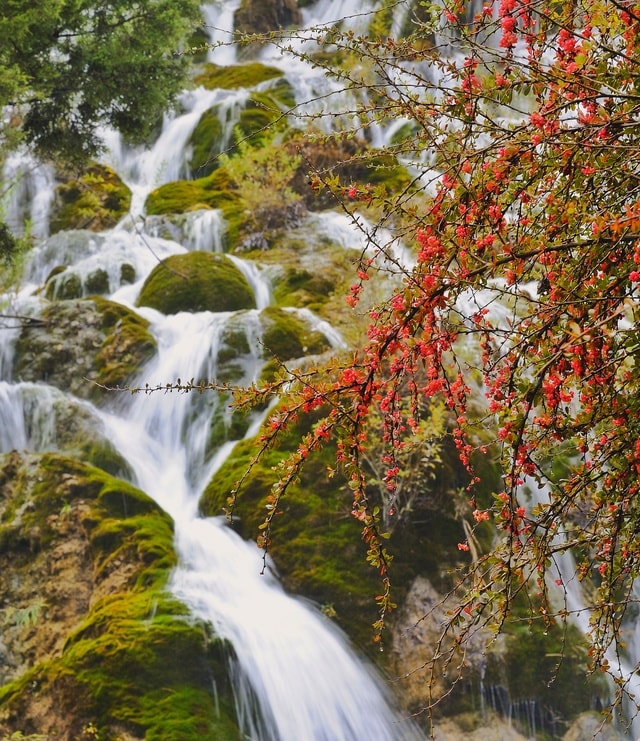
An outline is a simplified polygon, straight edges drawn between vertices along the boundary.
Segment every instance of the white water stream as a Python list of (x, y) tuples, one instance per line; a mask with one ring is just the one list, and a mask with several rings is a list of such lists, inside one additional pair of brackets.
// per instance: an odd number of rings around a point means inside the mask
[[(214, 451), (207, 449), (211, 419), (223, 402), (214, 394), (142, 394), (115, 398), (108, 412), (44, 384), (25, 384), (11, 376), (14, 330), (0, 334), (0, 453), (15, 449), (39, 451), (58, 448), (56, 409), (70, 404), (95, 422), (97, 432), (106, 436), (129, 463), (134, 482), (174, 518), (179, 565), (171, 579), (172, 591), (233, 646), (232, 668), (239, 726), (248, 739), (259, 741), (396, 741), (422, 738), (411, 723), (398, 715), (380, 677), (354, 653), (343, 634), (314, 606), (286, 594), (273, 572), (263, 574), (262, 554), (255, 544), (243, 541), (221, 518), (200, 518), (197, 503), (205, 484), (233, 449), (233, 441)], [(41, 300), (36, 294), (53, 267), (64, 263), (83, 279), (99, 268), (108, 273), (111, 299), (132, 308), (143, 281), (160, 258), (192, 249), (221, 250), (223, 223), (217, 211), (192, 213), (172, 240), (161, 236), (156, 223), (144, 220), (144, 201), (151, 188), (184, 176), (187, 142), (202, 112), (221, 101), (233, 109), (246, 97), (246, 91), (209, 91), (197, 89), (183, 96), (181, 115), (167, 115), (159, 138), (151, 148), (127, 149), (114, 131), (103, 134), (108, 147), (103, 161), (115, 168), (133, 192), (132, 212), (116, 229), (98, 234), (84, 232), (60, 233), (40, 243), (34, 250), (19, 290), (11, 299), (12, 312), (31, 313)], [(244, 383), (258, 378), (262, 365), (258, 312), (270, 303), (270, 288), (257, 266), (234, 257), (234, 262), (245, 273), (256, 295), (257, 310), (238, 313), (203, 313), (165, 316), (151, 309), (134, 309), (150, 321), (159, 350), (138, 380), (141, 385), (174, 382), (179, 378), (216, 379), (220, 336), (231, 321), (245, 332), (251, 351), (243, 357)], [(25, 173), (6, 200), (7, 213), (16, 232), (30, 218), (36, 236), (45, 237), (54, 181), (48, 169), (19, 157), (4, 171), (4, 180), (11, 183), (20, 172)], [(228, 41), (233, 4), (219, 1), (203, 9), (214, 43)], [(297, 314), (325, 335), (334, 347), (342, 343), (338, 333), (305, 310)], [(124, 262), (134, 266), (137, 283), (121, 287), (118, 277)], [(235, 60), (234, 47), (220, 46), (210, 54), (218, 64)], [(335, 227), (345, 245), (357, 238), (346, 221)], [(322, 19), (339, 13), (339, 3), (319, 2)], [(247, 435), (254, 435), (263, 417), (255, 417)], [(305, 21), (314, 24), (313, 9), (305, 11)], [(299, 90), (303, 96), (308, 86), (298, 75)]]

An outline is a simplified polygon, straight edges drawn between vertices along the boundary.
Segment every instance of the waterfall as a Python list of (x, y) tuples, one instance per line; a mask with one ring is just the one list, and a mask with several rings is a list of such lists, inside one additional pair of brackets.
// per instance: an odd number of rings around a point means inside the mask
[[(213, 416), (229, 414), (227, 396), (215, 393), (114, 395), (107, 407), (98, 408), (43, 383), (25, 383), (12, 378), (13, 347), (18, 329), (0, 334), (0, 451), (65, 449), (60, 435), (65, 423), (56, 410), (83, 417), (95, 435), (108, 441), (128, 464), (131, 479), (174, 518), (179, 564), (169, 584), (175, 595), (231, 645), (231, 670), (240, 729), (252, 741), (398, 741), (423, 738), (412, 722), (399, 716), (380, 676), (355, 653), (345, 637), (318, 608), (284, 592), (273, 567), (263, 574), (263, 556), (253, 543), (246, 543), (221, 518), (201, 518), (197, 503), (206, 484), (234, 447), (234, 440), (212, 449), (209, 439)], [(22, 155), (10, 160), (4, 173), (5, 182), (21, 181), (9, 192), (6, 212), (10, 226), (18, 234), (27, 220), (33, 222), (32, 234), (40, 239), (31, 254), (15, 305), (26, 314), (33, 314), (41, 304), (40, 290), (54, 268), (78, 277), (82, 286), (94, 271), (103, 270), (108, 276), (107, 298), (133, 309), (148, 321), (159, 348), (138, 379), (139, 385), (218, 379), (220, 345), (227, 330), (244, 333), (249, 350), (238, 358), (243, 384), (257, 381), (263, 366), (260, 311), (271, 304), (271, 288), (258, 264), (230, 256), (254, 291), (257, 309), (239, 312), (162, 314), (151, 308), (134, 308), (142, 283), (160, 259), (192, 250), (222, 251), (223, 220), (220, 211), (196, 211), (178, 223), (144, 215), (144, 201), (152, 188), (185, 176), (189, 138), (204, 111), (220, 105), (229, 133), (248, 91), (196, 89), (183, 94), (179, 113), (166, 114), (158, 140), (148, 147), (127, 148), (116, 131), (102, 131), (106, 149), (101, 161), (114, 168), (134, 193), (130, 213), (116, 228), (98, 234), (79, 230), (48, 236), (48, 211), (53, 198), (53, 172)], [(235, 48), (229, 44), (233, 12), (240, 3), (218, 1), (202, 8), (214, 46), (208, 58), (219, 65), (236, 61)], [(323, 332), (333, 347), (344, 347), (344, 341), (332, 327), (306, 310), (290, 309), (314, 329)], [(344, 13), (339, 3), (322, 3), (304, 13), (309, 24)], [(340, 239), (356, 248), (361, 237), (343, 220)], [(249, 420), (246, 437), (254, 436), (268, 409)], [(133, 267), (135, 282), (122, 286), (119, 279), (124, 264)], [(355, 24), (368, 3), (357, 0), (350, 4)], [(302, 94), (322, 82), (316, 69), (315, 82), (306, 88), (303, 75), (298, 76)], [(296, 70), (310, 72), (309, 66), (299, 65)]]
[(9, 155), (4, 165), (2, 175), (2, 186), (0, 190), (0, 203), (5, 223), (15, 234), (22, 235), (27, 228), (33, 237), (40, 238), (47, 236), (49, 227), (48, 216), (53, 197), (54, 176), (52, 167), (39, 162), (27, 153), (17, 152)]
[[(630, 738), (636, 740), (640, 737), (640, 720), (637, 707), (640, 703), (640, 675), (636, 672), (640, 659), (639, 631), (634, 616), (625, 619), (621, 626), (621, 633), (626, 635), (621, 640), (626, 644), (623, 651), (611, 645), (605, 655), (611, 675), (624, 683), (625, 691), (632, 699), (625, 700), (622, 704), (622, 713), (628, 716), (621, 720), (621, 726), (629, 725)], [(560, 610), (566, 610), (570, 621), (577, 626), (586, 637), (592, 632), (589, 621), (591, 609), (578, 576), (574, 555), (569, 551), (560, 551), (553, 556), (546, 570), (546, 582), (551, 598), (558, 605)], [(550, 500), (548, 486), (539, 487), (535, 483), (527, 488), (530, 498), (528, 506), (539, 504), (548, 504)], [(560, 545), (566, 537), (566, 533), (559, 531), (554, 539)], [(637, 580), (633, 586), (632, 591), (636, 596), (640, 588)]]

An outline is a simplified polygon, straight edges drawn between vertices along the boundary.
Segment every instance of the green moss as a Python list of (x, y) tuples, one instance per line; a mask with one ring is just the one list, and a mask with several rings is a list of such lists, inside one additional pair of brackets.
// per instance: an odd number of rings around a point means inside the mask
[(109, 279), (107, 271), (103, 269), (97, 269), (88, 275), (84, 285), (84, 288), (87, 294), (91, 295), (98, 294), (108, 294), (110, 288), (109, 283)]
[[(103, 298), (97, 297), (93, 301), (101, 315), (101, 322), (105, 337), (94, 358), (94, 368), (97, 374), (96, 380), (99, 385), (110, 387), (124, 386), (156, 352), (155, 338), (148, 330), (149, 322), (126, 307)], [(102, 390), (98, 389), (96, 395)]]
[[(66, 738), (85, 738), (83, 729), (92, 726), (102, 739), (114, 739), (125, 730), (138, 737), (168, 741), (199, 739), (239, 741), (240, 735), (234, 720), (233, 703), (226, 672), (226, 645), (189, 619), (186, 608), (164, 590), (175, 561), (172, 521), (152, 500), (135, 487), (91, 467), (53, 453), (24, 459), (14, 453), (0, 462), (0, 481), (21, 479), (20, 487), (2, 488), (4, 506), (8, 497), (17, 496), (23, 512), (18, 528), (28, 536), (36, 524), (42, 532), (39, 548), (64, 537), (64, 530), (56, 530), (62, 507), (70, 512), (68, 524), (76, 537), (85, 534), (93, 567), (91, 576), (97, 584), (112, 582), (111, 590), (97, 594), (87, 614), (69, 631), (62, 652), (53, 655), (0, 689), (4, 727), (20, 728), (33, 703), (56, 708), (56, 717), (64, 718)], [(121, 572), (120, 580), (114, 583), (113, 574)]]
[(206, 64), (201, 72), (193, 77), (193, 82), (210, 90), (221, 89), (253, 88), (265, 81), (284, 76), (281, 69), (256, 62), (252, 62), (240, 65), (219, 66), (211, 63)]
[(251, 288), (246, 278), (230, 259), (223, 255), (195, 251), (184, 254), (171, 256), (155, 267), (145, 282), (137, 302), (138, 306), (149, 306), (167, 314), (173, 314), (182, 311), (233, 311), (242, 309), (255, 308), (255, 299)]
[(148, 215), (179, 214), (206, 208), (215, 208), (221, 210), (225, 220), (227, 246), (234, 245), (240, 225), (245, 218), (245, 204), (241, 195), (224, 170), (220, 168), (212, 172), (209, 176), (190, 181), (178, 181), (166, 184), (150, 193), (145, 204)]
[(334, 291), (340, 276), (332, 274), (332, 271), (312, 271), (292, 266), (286, 268), (283, 273), (274, 280), (274, 300), (278, 306), (286, 306), (307, 307), (315, 310), (327, 301)]
[(190, 145), (192, 153), (189, 165), (192, 177), (196, 178), (208, 175), (219, 165), (218, 158), (224, 148), (224, 130), (221, 122), (215, 110), (208, 110), (202, 115), (190, 138)]
[(83, 286), (80, 277), (75, 273), (62, 266), (52, 271), (45, 285), (45, 295), (48, 300), (71, 300), (83, 297)]
[[(310, 457), (298, 483), (289, 489), (281, 504), (282, 515), (276, 519), (270, 552), (287, 587), (323, 605), (332, 605), (338, 622), (356, 642), (365, 647), (371, 645), (372, 633), (371, 625), (376, 617), (375, 595), (380, 587), (376, 572), (366, 563), (364, 546), (361, 541), (359, 525), (350, 514), (352, 505), (350, 493), (339, 476), (329, 480), (327, 470), (336, 451), (331, 446), (317, 456)], [(283, 439), (279, 449), (267, 451), (262, 459), (252, 470), (234, 508), (237, 528), (245, 538), (257, 538), (258, 526), (266, 514), (265, 499), (277, 477), (274, 468), (297, 443), (299, 437), (313, 422), (313, 415), (308, 415)], [(220, 515), (227, 506), (227, 495), (256, 453), (254, 440), (243, 440), (236, 445), (232, 454), (205, 489), (200, 507), (206, 515)]]
[(81, 459), (94, 466), (114, 476), (124, 478), (131, 478), (132, 472), (129, 465), (108, 440), (96, 439), (92, 435), (92, 439), (88, 441), (85, 438), (80, 448), (80, 453)]
[(274, 128), (276, 124), (284, 125), (285, 121), (282, 117), (283, 110), (294, 105), (294, 99), (289, 85), (284, 81), (276, 89), (266, 92), (252, 93), (240, 115), (239, 120), (234, 130), (233, 142), (237, 142), (240, 139), (249, 139), (253, 146), (272, 137), (274, 132)]
[(136, 274), (134, 266), (128, 263), (121, 264), (120, 273), (120, 279), (121, 285), (134, 283), (136, 279)]
[(217, 450), (221, 445), (229, 440), (237, 440), (242, 438), (246, 433), (250, 425), (251, 419), (248, 415), (232, 410), (229, 406), (232, 399), (230, 394), (225, 393), (221, 393), (218, 406), (210, 421), (209, 433), (207, 443), (207, 452), (211, 454)]
[(106, 166), (92, 163), (77, 179), (71, 179), (57, 188), (50, 224), (50, 232), (75, 229), (88, 229), (99, 231), (114, 227), (129, 210), (131, 199), (130, 191), (113, 170)]
[(327, 350), (330, 346), (325, 336), (321, 333), (310, 328), (308, 324), (295, 314), (276, 307), (268, 307), (261, 312), (261, 322), (263, 326), (262, 342), (266, 351), (281, 361), (322, 353)]

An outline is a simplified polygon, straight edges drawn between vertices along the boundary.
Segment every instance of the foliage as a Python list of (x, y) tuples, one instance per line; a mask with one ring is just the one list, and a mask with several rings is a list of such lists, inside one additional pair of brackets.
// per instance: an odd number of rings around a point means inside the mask
[(91, 0), (54, 0), (44, 9), (24, 0), (2, 4), (0, 11), (0, 107), (8, 106), (12, 114), (0, 131), (0, 149), (14, 141), (16, 129), (43, 155), (70, 160), (83, 159), (95, 153), (99, 147), (98, 126), (106, 124), (115, 127), (128, 139), (140, 141), (148, 135), (159, 119), (167, 103), (183, 86), (187, 60), (175, 54), (198, 19), (198, 3), (193, 0), (112, 0), (99, 4)]
[[(326, 411), (278, 469), (280, 477), (270, 496), (259, 542), (270, 549), (273, 523), (308, 460), (330, 443), (337, 445), (337, 463), (353, 494), (352, 514), (361, 524), (371, 563), (379, 569), (383, 581), (378, 628), (391, 606), (390, 556), (385, 547), (386, 519), (379, 507), (390, 499), (372, 494), (371, 481), (384, 481), (390, 492), (402, 491), (403, 475), (430, 409), (442, 404), (448, 411), (448, 435), (466, 471), (466, 537), (457, 546), (469, 561), (455, 591), (459, 602), (444, 631), (455, 637), (449, 659), (479, 627), (502, 631), (518, 594), (536, 594), (529, 617), (547, 624), (590, 616), (590, 664), (614, 677), (618, 703), (632, 690), (633, 666), (626, 667), (620, 625), (634, 603), (634, 581), (640, 573), (639, 482), (640, 468), (638, 290), (640, 282), (640, 174), (637, 164), (640, 11), (633, 3), (486, 2), (474, 18), (457, 0), (424, 14), (407, 38), (380, 40), (324, 27), (306, 33), (320, 46), (359, 55), (359, 67), (328, 70), (359, 95), (358, 126), (404, 119), (408, 127), (386, 150), (411, 164), (415, 187), (396, 190), (345, 185), (317, 171), (312, 184), (316, 190), (328, 189), (355, 218), (362, 207), (375, 208), (379, 221), (370, 231), (347, 302), (370, 317), (367, 337), (360, 348), (319, 368), (287, 369), (270, 384), (238, 394), (238, 404), (262, 403), (280, 393), (285, 401), (263, 431), (257, 456), (264, 455), (298, 418), (320, 408)], [(500, 458), (504, 479), (489, 501), (479, 496), (479, 459)], [(575, 576), (596, 582), (589, 603), (575, 607)], [(474, 531), (493, 522), (499, 535), (491, 545), (478, 549)], [(365, 300), (365, 285), (384, 280), (388, 296), (374, 305)], [(401, 238), (415, 246), (410, 258), (403, 258), (396, 248)], [(560, 456), (565, 463), (560, 474), (552, 462)], [(390, 240), (381, 236), (381, 226), (392, 229)]]

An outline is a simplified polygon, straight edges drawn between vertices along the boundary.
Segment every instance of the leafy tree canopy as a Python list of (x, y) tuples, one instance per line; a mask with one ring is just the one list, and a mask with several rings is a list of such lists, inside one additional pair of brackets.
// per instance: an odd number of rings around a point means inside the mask
[(23, 0), (6, 0), (0, 6), (0, 104), (9, 114), (0, 134), (0, 146), (5, 148), (22, 135), (42, 156), (73, 160), (93, 155), (100, 146), (95, 131), (102, 123), (115, 127), (132, 142), (142, 140), (157, 122), (168, 102), (184, 85), (186, 60), (176, 55), (189, 31), (197, 20), (199, 4), (194, 0), (54, 0), (44, 4)]

